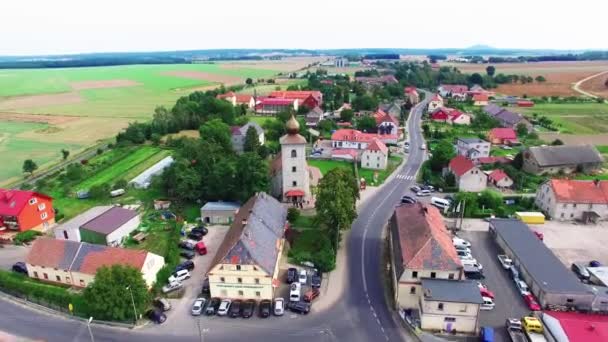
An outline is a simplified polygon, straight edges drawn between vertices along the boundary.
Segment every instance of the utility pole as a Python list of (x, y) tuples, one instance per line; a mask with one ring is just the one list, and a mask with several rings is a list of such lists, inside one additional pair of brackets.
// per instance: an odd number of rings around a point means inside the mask
[(94, 337), (92, 333), (92, 331), (90, 325), (93, 319), (93, 317), (90, 317), (87, 322), (87, 327), (90, 335), (91, 341), (92, 342), (94, 342)]
[(129, 290), (132, 301), (133, 308), (134, 314), (134, 325), (138, 324), (137, 323), (137, 313), (135, 305), (134, 300), (133, 294), (130, 286), (127, 286), (126, 289)]

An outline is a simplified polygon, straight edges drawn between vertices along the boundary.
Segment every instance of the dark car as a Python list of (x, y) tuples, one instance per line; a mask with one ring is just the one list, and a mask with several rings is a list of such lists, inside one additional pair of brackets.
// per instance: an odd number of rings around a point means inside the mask
[(401, 203), (404, 204), (413, 204), (417, 203), (417, 200), (410, 196), (403, 196), (401, 199)]
[(250, 318), (253, 314), (255, 310), (256, 302), (255, 300), (251, 299), (244, 301), (243, 306), (241, 312), (241, 316), (244, 318)]
[(166, 316), (160, 309), (151, 309), (153, 310), (149, 310), (146, 314), (146, 317), (152, 321), (157, 324), (161, 324), (165, 322), (167, 317)]
[(234, 318), (239, 317), (241, 314), (241, 310), (243, 302), (240, 300), (234, 300), (230, 306), (228, 314), (229, 317)]
[(310, 304), (305, 302), (299, 301), (301, 302), (290, 302), (288, 305), (288, 309), (293, 312), (301, 314), (308, 314), (310, 310)]
[(589, 262), (589, 267), (601, 267), (601, 263), (599, 261), (593, 260)]
[(178, 245), (180, 248), (190, 250), (194, 250), (195, 246), (193, 243), (183, 240), (185, 241), (180, 241)]
[(413, 186), (409, 188), (411, 189), (410, 190), (415, 193), (416, 193), (422, 190), (419, 186)]
[(289, 268), (287, 271), (286, 281), (289, 285), (290, 284), (298, 280), (298, 272), (296, 268)]
[(195, 254), (193, 251), (186, 250), (182, 250), (181, 252), (180, 250), (180, 256), (186, 258), (186, 259), (190, 259), (194, 258)]
[(263, 300), (260, 302), (259, 311), (259, 316), (262, 318), (266, 318), (270, 316), (271, 312), (271, 305), (272, 307), (271, 301), (266, 299), (267, 300)]
[(203, 239), (203, 234), (199, 232), (195, 232), (193, 231), (188, 234), (188, 238), (197, 241), (199, 241)]
[(321, 287), (322, 279), (322, 274), (319, 270), (315, 269), (311, 278), (311, 286), (314, 288), (319, 288)]
[(209, 230), (205, 227), (203, 226), (199, 226), (197, 227), (192, 229), (191, 232), (194, 233), (199, 233), (203, 235), (203, 236), (207, 235), (208, 231)]
[(14, 272), (21, 273), (27, 275), (28, 273), (26, 265), (24, 262), (16, 262), (12, 267), (12, 271)]
[(421, 187), (422, 190), (427, 190), (431, 192), (435, 192), (435, 188), (433, 186), (426, 184)]
[(195, 267), (194, 262), (190, 260), (187, 260), (177, 265), (174, 272), (177, 272), (181, 270), (185, 270), (192, 271)]
[(211, 316), (216, 314), (218, 309), (221, 302), (221, 299), (216, 297), (212, 298), (211, 298), (207, 307), (205, 311), (205, 315)]
[(203, 280), (202, 290), (201, 288), (201, 294), (206, 295), (210, 295), (210, 288), (209, 279), (208, 277)]
[(573, 263), (571, 266), (572, 271), (576, 274), (578, 278), (584, 281), (588, 281), (590, 277), (590, 275), (588, 271), (586, 266), (582, 263)]

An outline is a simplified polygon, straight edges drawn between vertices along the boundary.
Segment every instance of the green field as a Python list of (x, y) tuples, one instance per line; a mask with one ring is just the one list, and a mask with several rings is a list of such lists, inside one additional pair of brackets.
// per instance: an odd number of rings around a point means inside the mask
[[(377, 186), (383, 183), (387, 177), (391, 174), (402, 161), (402, 157), (394, 155), (389, 157), (389, 164), (386, 170), (378, 170), (378, 183), (373, 182), (375, 170), (358, 168), (359, 176), (360, 177), (365, 179), (368, 185)], [(324, 175), (331, 170), (337, 168), (344, 168), (353, 172), (354, 173), (353, 164), (345, 161), (325, 160), (315, 160), (311, 159), (307, 161), (309, 165), (319, 168), (322, 174)]]
[[(110, 185), (120, 179), (129, 181), (163, 158), (170, 154), (169, 151), (158, 149), (160, 148), (149, 146), (144, 146), (128, 154), (117, 162), (109, 166), (100, 172), (80, 183), (76, 189), (89, 189), (93, 186), (102, 184), (106, 184)], [(112, 158), (112, 156), (106, 156), (102, 155), (103, 158)], [(96, 162), (94, 159), (90, 162)]]
[(592, 103), (565, 103), (561, 104), (555, 103), (547, 103), (545, 104), (538, 104), (531, 108), (518, 108), (522, 113), (531, 116), (535, 113), (540, 116), (544, 115), (551, 119), (558, 125), (559, 129), (562, 133), (573, 134), (597, 134), (608, 133), (608, 104)]

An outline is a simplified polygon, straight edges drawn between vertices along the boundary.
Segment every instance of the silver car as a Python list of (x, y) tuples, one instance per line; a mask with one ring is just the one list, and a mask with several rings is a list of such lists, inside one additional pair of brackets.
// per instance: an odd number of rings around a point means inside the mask
[(195, 300), (195, 301), (192, 308), (191, 313), (193, 316), (197, 316), (201, 315), (206, 303), (206, 298), (200, 297)]
[(218, 309), (217, 314), (219, 316), (225, 316), (227, 315), (230, 308), (231, 304), (232, 303), (230, 299), (225, 299), (223, 300), (222, 300)]
[(274, 303), (273, 311), (275, 316), (281, 316), (284, 314), (285, 302), (283, 298), (279, 297), (280, 298), (275, 298)]

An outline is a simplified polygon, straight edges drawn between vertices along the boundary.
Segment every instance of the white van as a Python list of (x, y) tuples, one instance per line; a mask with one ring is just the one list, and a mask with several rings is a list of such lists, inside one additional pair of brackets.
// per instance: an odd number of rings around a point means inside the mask
[(487, 297), (483, 296), (485, 297), (482, 297), (483, 301), (483, 303), (480, 307), (480, 310), (493, 310), (495, 306), (495, 304), (491, 298)]
[(442, 198), (436, 197), (432, 197), (431, 200), (431, 204), (432, 204), (441, 209), (446, 209), (450, 207), (451, 203), (450, 201)]

